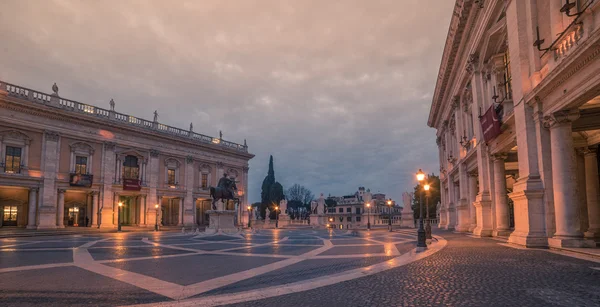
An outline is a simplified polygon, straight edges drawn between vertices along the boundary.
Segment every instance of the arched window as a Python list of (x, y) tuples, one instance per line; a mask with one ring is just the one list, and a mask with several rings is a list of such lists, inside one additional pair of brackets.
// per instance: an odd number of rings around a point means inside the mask
[(139, 169), (138, 160), (137, 156), (127, 155), (124, 162), (123, 167), (124, 165), (123, 174), (123, 178), (128, 179), (139, 179)]

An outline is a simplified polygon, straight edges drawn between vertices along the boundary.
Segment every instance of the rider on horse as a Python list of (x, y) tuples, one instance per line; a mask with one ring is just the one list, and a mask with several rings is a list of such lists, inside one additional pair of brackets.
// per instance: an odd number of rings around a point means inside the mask
[(223, 176), (219, 181), (217, 187), (219, 187), (223, 189), (228, 192), (230, 198), (233, 198), (233, 191), (231, 188), (231, 186), (232, 180), (228, 178), (228, 174), (224, 172)]

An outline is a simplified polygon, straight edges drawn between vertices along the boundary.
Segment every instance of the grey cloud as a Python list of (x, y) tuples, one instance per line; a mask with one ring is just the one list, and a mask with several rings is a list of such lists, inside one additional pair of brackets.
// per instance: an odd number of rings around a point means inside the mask
[(274, 154), (277, 179), (286, 187), (297, 182), (309, 187), (316, 193), (349, 194), (359, 186), (366, 186), (400, 200), (402, 191), (412, 189), (416, 168), (437, 172), (438, 164), (433, 130), (426, 127), (426, 119), (453, 5), (453, 1), (398, 1), (394, 0), (346, 1), (133, 1), (73, 1), (11, 0), (3, 2), (0, 14), (0, 79), (47, 91), (57, 81), (64, 97), (106, 107), (110, 98), (116, 99), (118, 111), (150, 119), (155, 108), (159, 111), (161, 122), (183, 128), (193, 122), (195, 131), (216, 136), (221, 129), (226, 139), (241, 143), (245, 137), (256, 158), (250, 162), (250, 197), (253, 202), (259, 198), (262, 179), (266, 174), (269, 154)]

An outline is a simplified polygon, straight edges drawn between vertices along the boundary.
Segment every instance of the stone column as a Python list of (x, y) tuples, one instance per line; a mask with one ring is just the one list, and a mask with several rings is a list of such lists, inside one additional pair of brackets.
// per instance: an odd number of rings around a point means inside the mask
[(579, 113), (576, 109), (574, 112), (566, 111), (561, 111), (554, 113), (548, 122), (550, 128), (552, 164), (553, 184), (556, 224), (556, 232), (553, 237), (548, 240), (548, 244), (553, 247), (580, 247), (584, 246), (583, 236), (579, 229), (580, 227), (578, 207), (579, 201), (577, 193), (577, 183), (575, 153), (573, 145), (572, 132), (572, 121), (579, 117)]
[(35, 229), (37, 228), (36, 224), (37, 200), (37, 196), (38, 188), (30, 188), (29, 191), (28, 216), (28, 220), (27, 229)]
[(473, 232), (477, 225), (476, 210), (474, 204), (476, 200), (477, 190), (477, 177), (478, 173), (476, 172), (470, 172), (468, 177), (469, 183), (469, 196), (468, 203), (470, 218), (469, 232)]
[[(513, 200), (515, 208), (515, 229), (509, 237), (509, 242), (530, 247), (542, 247), (547, 246), (547, 240), (544, 210), (544, 187), (541, 179), (538, 165), (539, 161), (536, 143), (536, 128), (533, 119), (533, 110), (527, 102), (515, 103), (514, 109), (515, 133), (518, 149), (518, 155), (519, 177), (513, 187), (513, 191), (509, 196)], [(536, 60), (539, 64), (539, 57), (531, 46), (531, 19), (528, 1), (511, 1), (506, 7), (507, 33), (511, 33), (508, 38), (508, 44), (511, 60), (513, 101), (521, 101), (531, 89), (531, 83), (529, 79), (532, 73), (539, 70), (533, 65)]]
[(584, 153), (585, 155), (586, 148), (576, 148), (575, 153), (577, 169), (576, 167), (577, 189), (576, 193), (578, 196), (579, 201), (578, 202), (579, 216), (580, 226), (579, 228), (582, 233), (586, 231), (589, 227), (588, 220), (588, 216), (586, 188), (586, 171)]
[(455, 185), (452, 176), (449, 176), (448, 181), (448, 190), (449, 194), (448, 201), (447, 215), (446, 219), (447, 225), (445, 229), (448, 230), (454, 230), (456, 226), (456, 219), (455, 198)]
[(140, 206), (140, 211), (139, 209), (140, 214), (139, 219), (140, 219), (139, 224), (140, 227), (146, 227), (147, 225), (146, 214), (147, 208), (147, 204), (146, 199), (147, 201), (147, 197), (146, 195), (142, 195), (141, 197)]
[(197, 198), (195, 197), (193, 197), (193, 202), (192, 200), (193, 206), (193, 223), (192, 223), (195, 229), (198, 224), (197, 213)]
[(494, 171), (494, 195), (495, 209), (496, 227), (493, 233), (494, 236), (506, 236), (510, 234), (509, 215), (509, 211), (506, 186), (505, 163), (505, 159), (507, 158), (507, 154), (501, 153), (492, 156)]
[(587, 205), (588, 215), (589, 227), (585, 233), (585, 238), (600, 238), (600, 189), (597, 154), (597, 148), (588, 148), (585, 152), (585, 168)]
[(98, 210), (99, 206), (99, 192), (95, 191), (93, 192), (92, 193), (92, 203), (91, 226), (93, 227), (97, 227), (98, 225), (98, 220), (99, 214)]
[(182, 226), (183, 224), (183, 212), (184, 200), (183, 198), (179, 198), (178, 204), (179, 210), (178, 221), (177, 226)]
[(60, 228), (64, 228), (64, 193), (67, 192), (63, 189), (58, 189), (58, 193), (57, 214), (57, 227)]
[[(447, 186), (447, 181), (441, 181), (441, 198), (442, 200), (439, 213), (439, 219), (438, 228), (446, 228), (448, 224), (447, 219), (448, 197), (447, 193), (448, 194), (446, 186)], [(412, 216), (410, 216), (411, 221), (413, 220)], [(404, 215), (403, 217), (404, 220)], [(414, 223), (413, 226), (414, 228)], [(404, 214), (404, 210), (403, 213)]]
[(468, 184), (466, 166), (463, 162), (459, 166), (459, 174), (458, 203), (456, 207), (457, 211), (457, 216), (458, 220), (457, 222), (456, 231), (463, 232), (469, 231), (470, 221), (470, 214), (468, 200)]

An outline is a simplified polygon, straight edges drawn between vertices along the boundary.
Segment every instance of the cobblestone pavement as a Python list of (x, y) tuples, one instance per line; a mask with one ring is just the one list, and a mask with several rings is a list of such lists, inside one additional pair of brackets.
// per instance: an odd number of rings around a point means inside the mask
[(572, 258), (545, 250), (517, 249), (504, 246), (491, 239), (479, 239), (449, 232), (436, 232), (448, 240), (448, 245), (440, 252), (419, 261), (374, 275), (308, 291), (237, 304), (228, 306), (341, 306), (430, 306), (600, 306), (600, 263)]
[(437, 231), (437, 236), (427, 252), (415, 253), (415, 230), (359, 232), (357, 236), (347, 232), (300, 230), (265, 230), (258, 233), (204, 236), (189, 234), (157, 233), (104, 234), (0, 240), (0, 306), (54, 306), (77, 305), (112, 306), (140, 304), (161, 305), (202, 306), (221, 305), (236, 302), (240, 306), (600, 306), (600, 263), (572, 258), (545, 250), (532, 250), (512, 248), (491, 239), (479, 239), (460, 234)]

